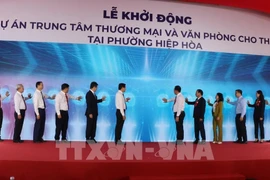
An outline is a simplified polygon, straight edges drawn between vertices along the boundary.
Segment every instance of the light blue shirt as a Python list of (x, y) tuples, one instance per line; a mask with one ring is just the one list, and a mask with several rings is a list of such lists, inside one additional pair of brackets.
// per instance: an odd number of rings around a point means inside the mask
[(246, 110), (247, 102), (242, 96), (240, 97), (239, 97), (237, 101), (232, 102), (228, 103), (236, 106), (236, 114), (241, 114), (241, 117), (244, 117), (246, 114)]

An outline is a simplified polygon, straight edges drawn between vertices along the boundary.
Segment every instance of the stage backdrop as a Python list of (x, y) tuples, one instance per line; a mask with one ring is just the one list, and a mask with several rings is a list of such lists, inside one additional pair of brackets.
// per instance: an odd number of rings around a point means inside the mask
[[(254, 103), (256, 90), (262, 89), (269, 101), (270, 93), (269, 81), (270, 73), (270, 18), (264, 15), (232, 9), (168, 2), (147, 1), (93, 0), (56, 0), (52, 1), (38, 0), (1, 0), (0, 5), (0, 89), (2, 96), (8, 90), (12, 95), (3, 102), (4, 120), (2, 131), (2, 138), (12, 139), (14, 124), (14, 105), (13, 100), (16, 84), (22, 82), (25, 86), (25, 94), (34, 93), (36, 81), (43, 81), (45, 86), (44, 92), (50, 95), (58, 93), (62, 83), (70, 83), (70, 94), (85, 96), (89, 88), (90, 81), (95, 81), (99, 82), (98, 97), (107, 96), (106, 101), (99, 105), (99, 113), (97, 135), (97, 140), (110, 141), (114, 139), (115, 117), (115, 94), (117, 90), (118, 83), (123, 82), (127, 84), (126, 97), (132, 97), (128, 104), (127, 117), (123, 131), (123, 141), (175, 141), (175, 124), (172, 111), (172, 104), (163, 104), (162, 98), (174, 98), (173, 89), (175, 85), (181, 85), (183, 95), (191, 100), (195, 100), (195, 91), (199, 88), (204, 89), (204, 97), (213, 101), (217, 92), (223, 93), (225, 98), (235, 100), (234, 91), (239, 88), (243, 90), (243, 96)], [(86, 121), (84, 114), (86, 106), (85, 97), (81, 102), (75, 101), (70, 101), (70, 117), (68, 135), (69, 140), (84, 140)], [(225, 103), (223, 130), (225, 140), (232, 140), (236, 139), (234, 116), (234, 107)], [(32, 139), (35, 119), (32, 100), (27, 101), (28, 108), (22, 134), (22, 139)], [(45, 139), (53, 140), (55, 127), (55, 118), (54, 101), (48, 100)], [(184, 122), (185, 140), (194, 140), (194, 130), (192, 114), (193, 106), (185, 105), (186, 116)], [(247, 128), (249, 141), (254, 138), (253, 109), (247, 108)], [(205, 120), (207, 140), (212, 140), (212, 121), (211, 108), (207, 106)], [(265, 123), (266, 133), (266, 139), (270, 139), (270, 114), (267, 106)]]

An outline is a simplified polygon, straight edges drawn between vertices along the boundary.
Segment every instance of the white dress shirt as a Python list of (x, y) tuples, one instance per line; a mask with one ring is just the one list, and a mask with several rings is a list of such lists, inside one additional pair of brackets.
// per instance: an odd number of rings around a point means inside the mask
[[(55, 108), (57, 115), (60, 115), (60, 110), (64, 111), (68, 111), (69, 107), (66, 97), (65, 93), (63, 91), (59, 92), (56, 96), (55, 101)], [(72, 99), (76, 100), (79, 99), (71, 95), (67, 94), (68, 99)]]
[(0, 108), (2, 108), (2, 101), (6, 98), (8, 97), (6, 95), (2, 96), (1, 95), (0, 93)]
[(17, 91), (14, 96), (15, 111), (19, 116), (20, 114), (20, 110), (26, 110), (27, 106), (26, 108), (26, 103), (25, 101), (29, 99), (28, 97), (24, 97), (24, 100), (22, 95), (23, 94)]
[(173, 112), (175, 112), (178, 114), (175, 116), (180, 116), (181, 112), (184, 111), (185, 105), (185, 100), (184, 96), (180, 93), (178, 93), (176, 97), (169, 100), (167, 101), (170, 102), (175, 102), (173, 106)]
[(119, 90), (116, 94), (115, 103), (116, 109), (119, 109), (123, 117), (124, 115), (125, 117), (126, 103), (126, 102), (123, 92)]
[(40, 108), (41, 109), (45, 109), (45, 99), (51, 98), (47, 95), (45, 94), (44, 93), (42, 98), (42, 92), (39, 90), (37, 88), (33, 96), (33, 98), (34, 110), (37, 116), (39, 115), (38, 109)]

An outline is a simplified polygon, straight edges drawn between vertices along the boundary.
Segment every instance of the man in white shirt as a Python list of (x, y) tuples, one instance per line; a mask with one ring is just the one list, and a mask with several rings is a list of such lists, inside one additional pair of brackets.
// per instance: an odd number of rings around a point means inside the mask
[(175, 98), (170, 99), (168, 100), (165, 98), (162, 99), (164, 103), (170, 102), (174, 102), (173, 109), (174, 114), (174, 118), (176, 123), (177, 139), (176, 144), (179, 145), (183, 144), (184, 134), (183, 123), (185, 116), (184, 107), (185, 109), (185, 99), (184, 97), (181, 93), (181, 87), (177, 85), (174, 89)]
[(125, 112), (127, 108), (126, 103), (127, 102), (129, 102), (130, 98), (126, 98), (124, 97), (124, 93), (126, 90), (126, 84), (122, 83), (120, 83), (118, 87), (118, 91), (116, 94), (115, 102), (116, 108), (116, 117), (117, 119), (115, 131), (115, 143), (121, 145), (125, 144), (125, 143), (121, 141), (122, 127), (123, 129), (124, 121), (126, 120), (126, 116)]
[(68, 94), (69, 89), (69, 85), (65, 83), (61, 85), (61, 92), (56, 95), (55, 101), (56, 119), (56, 128), (55, 139), (57, 143), (60, 139), (60, 133), (62, 133), (62, 140), (63, 142), (67, 142), (66, 133), (67, 135), (68, 123), (69, 117), (68, 113), (69, 107), (69, 99), (79, 100), (79, 102), (82, 98), (81, 96), (75, 97)]
[(17, 91), (14, 96), (15, 112), (14, 114), (15, 118), (15, 125), (13, 138), (13, 142), (16, 143), (22, 143), (25, 141), (21, 140), (21, 137), (20, 137), (24, 121), (25, 115), (26, 109), (27, 111), (27, 106), (25, 101), (32, 98), (31, 94), (28, 94), (28, 97), (24, 97), (22, 93), (24, 92), (24, 87), (22, 84), (18, 84), (16, 88)]
[(45, 94), (44, 95), (42, 91), (43, 89), (43, 82), (39, 81), (36, 84), (36, 90), (33, 96), (33, 102), (36, 120), (35, 122), (33, 136), (33, 141), (34, 143), (38, 143), (45, 142), (43, 139), (44, 131), (45, 127), (46, 113), (46, 106), (45, 99), (53, 99), (55, 98), (55, 94), (51, 97)]
[(1, 143), (3, 141), (1, 137), (1, 133), (3, 118), (3, 114), (2, 105), (2, 101), (8, 97), (10, 95), (8, 91), (7, 91), (4, 96), (3, 95), (2, 97), (0, 93), (0, 141)]

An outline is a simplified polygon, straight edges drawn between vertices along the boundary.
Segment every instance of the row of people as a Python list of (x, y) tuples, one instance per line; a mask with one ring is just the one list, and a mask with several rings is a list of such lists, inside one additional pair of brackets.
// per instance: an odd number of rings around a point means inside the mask
[[(189, 105), (194, 105), (194, 109), (193, 116), (194, 120), (195, 144), (200, 143), (205, 143), (206, 138), (204, 124), (204, 118), (206, 106), (206, 103), (210, 106), (212, 106), (213, 126), (213, 143), (222, 144), (223, 138), (222, 130), (223, 116), (223, 105), (224, 99), (222, 93), (217, 93), (215, 99), (216, 99), (214, 103), (212, 103), (208, 100), (206, 101), (203, 97), (203, 92), (200, 88), (196, 92), (196, 97), (197, 97), (195, 101), (190, 101), (181, 94), (181, 86), (175, 86), (174, 90), (175, 98), (169, 99), (164, 98), (162, 99), (165, 103), (170, 102), (174, 102), (173, 108), (175, 123), (176, 121), (177, 139), (177, 144), (182, 144), (184, 137), (184, 132), (183, 123), (185, 116), (184, 107), (185, 109), (185, 102)], [(256, 93), (256, 100), (253, 105), (242, 96), (242, 90), (238, 89), (234, 92), (237, 100), (233, 102), (228, 98), (226, 101), (230, 104), (235, 106), (235, 120), (237, 136), (237, 141), (236, 139), (235, 143), (247, 144), (246, 118), (246, 109), (247, 105), (254, 108), (254, 114), (253, 114), (255, 134), (255, 141), (253, 141), (257, 143), (259, 142), (264, 143), (264, 120), (265, 104), (269, 105), (268, 101), (264, 99), (263, 91), (259, 90)], [(260, 139), (259, 141), (258, 132), (260, 127)], [(199, 134), (200, 132), (202, 141), (200, 141)]]
[[(33, 142), (38, 143), (44, 142), (43, 138), (46, 118), (46, 104), (45, 99), (55, 100), (55, 115), (56, 127), (54, 140), (59, 141), (61, 136), (62, 141), (67, 141), (67, 133), (69, 117), (68, 113), (69, 107), (69, 100), (71, 99), (80, 101), (83, 97), (81, 96), (76, 97), (68, 94), (69, 90), (69, 85), (65, 83), (61, 85), (61, 91), (56, 95), (49, 96), (43, 93), (43, 83), (40, 81), (36, 83), (36, 90), (33, 96), (33, 102), (36, 120), (34, 125)], [(206, 105), (206, 101), (203, 97), (203, 91), (200, 89), (197, 90), (195, 95), (197, 97), (195, 101), (190, 101), (181, 94), (181, 86), (175, 86), (174, 90), (175, 98), (169, 99), (164, 98), (162, 99), (165, 103), (170, 102), (174, 102), (173, 107), (174, 117), (176, 124), (177, 135), (176, 136), (177, 139), (176, 144), (182, 144), (184, 139), (184, 132), (183, 123), (185, 116), (185, 102), (189, 105), (194, 105), (194, 113), (193, 111), (194, 125), (195, 139), (194, 143), (205, 143), (206, 138), (204, 124), (204, 118)], [(257, 91), (255, 104), (251, 104), (242, 97), (242, 91), (239, 89), (235, 91), (235, 96), (237, 97), (237, 101), (231, 102), (229, 98), (226, 102), (236, 106), (236, 115), (235, 119), (237, 135), (237, 139), (236, 143), (247, 143), (246, 122), (246, 105), (255, 108), (254, 113), (255, 142), (259, 142), (258, 134), (258, 130), (260, 127), (260, 142), (264, 142), (264, 118), (265, 104), (270, 104), (264, 98), (262, 91)], [(98, 84), (95, 81), (90, 84), (90, 89), (86, 95), (86, 103), (87, 105), (85, 114), (87, 122), (86, 127), (85, 138), (88, 143), (96, 143), (95, 137), (98, 114), (98, 104), (106, 100), (106, 96), (104, 96), (99, 100), (95, 94), (98, 88)], [(13, 139), (14, 143), (22, 143), (21, 137), (21, 133), (27, 108), (25, 101), (32, 98), (31, 93), (26, 97), (23, 96), (24, 88), (23, 84), (17, 84), (17, 91), (14, 96), (15, 112), (14, 111), (15, 125)], [(115, 100), (116, 112), (115, 143), (120, 144), (124, 144), (121, 140), (122, 129), (126, 118), (125, 114), (126, 108), (127, 110), (126, 102), (129, 102), (130, 98), (125, 98), (124, 93), (126, 89), (126, 85), (120, 82)], [(208, 105), (213, 107), (212, 109), (213, 121), (213, 128), (214, 136), (213, 143), (222, 144), (223, 103), (224, 99), (222, 93), (217, 93), (215, 102), (211, 104), (210, 100), (207, 101)], [(0, 94), (0, 141), (4, 141), (1, 138), (1, 130), (3, 118), (2, 103), (3, 100), (10, 95), (7, 91), (5, 95), (2, 98)], [(202, 141), (200, 141), (199, 134), (201, 134)]]
[[(69, 100), (76, 100), (80, 101), (83, 97), (81, 96), (76, 97), (68, 94), (69, 90), (69, 85), (65, 83), (61, 85), (61, 91), (56, 95), (49, 96), (41, 91), (44, 89), (43, 82), (39, 81), (36, 84), (36, 90), (33, 96), (33, 101), (35, 116), (36, 120), (34, 125), (33, 140), (34, 143), (40, 143), (45, 142), (43, 138), (45, 128), (46, 114), (46, 103), (45, 99), (55, 100), (55, 117), (56, 125), (55, 134), (54, 138), (56, 142), (60, 141), (60, 135), (63, 142), (67, 142), (67, 133), (69, 117), (68, 110), (69, 112)], [(86, 95), (86, 102), (87, 106), (86, 109), (85, 114), (87, 121), (85, 136), (87, 143), (98, 143), (95, 139), (98, 113), (98, 104), (106, 100), (106, 96), (104, 96), (100, 99), (98, 99), (95, 93), (98, 89), (98, 85), (95, 81), (90, 84), (90, 89)], [(14, 114), (15, 120), (15, 124), (13, 138), (13, 143), (21, 143), (25, 142), (21, 139), (21, 133), (27, 109), (26, 101), (32, 98), (32, 95), (30, 94), (26, 97), (23, 96), (24, 88), (23, 84), (18, 84), (16, 88), (17, 91), (14, 96), (14, 102), (15, 110)], [(124, 93), (126, 89), (126, 84), (120, 83), (118, 87), (118, 91), (116, 94), (115, 104), (116, 106), (116, 115), (117, 121), (115, 129), (115, 143), (120, 144), (124, 144), (121, 140), (121, 134), (125, 119), (126, 119), (125, 114), (126, 108), (127, 110), (126, 102), (129, 102), (130, 98), (125, 98)], [(1, 135), (2, 119), (3, 121), (2, 101), (11, 94), (7, 93), (2, 98), (0, 94), (0, 133)], [(0, 141), (2, 141), (0, 134)]]

